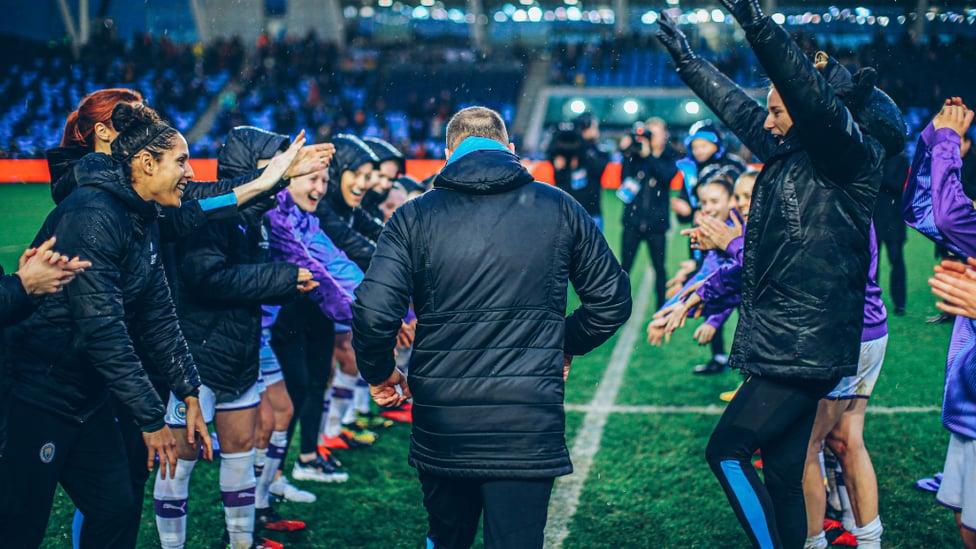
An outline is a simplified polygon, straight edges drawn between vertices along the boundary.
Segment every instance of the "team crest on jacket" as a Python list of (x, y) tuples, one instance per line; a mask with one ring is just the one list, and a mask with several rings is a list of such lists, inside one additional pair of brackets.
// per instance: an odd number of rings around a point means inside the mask
[(184, 402), (177, 402), (174, 413), (176, 418), (181, 421), (186, 421), (186, 406)]
[(54, 458), (56, 448), (54, 442), (47, 442), (42, 446), (40, 450), (39, 455), (41, 462), (47, 464), (52, 462)]

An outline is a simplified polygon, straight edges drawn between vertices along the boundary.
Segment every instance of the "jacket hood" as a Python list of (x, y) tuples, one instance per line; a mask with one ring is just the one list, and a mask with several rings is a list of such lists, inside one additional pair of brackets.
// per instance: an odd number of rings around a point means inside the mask
[(504, 192), (533, 182), (534, 178), (520, 162), (518, 156), (508, 151), (496, 150), (475, 150), (448, 164), (434, 177), (433, 188), (449, 189), (471, 194), (495, 194)]
[(884, 92), (875, 86), (877, 74), (873, 68), (868, 67), (860, 69), (854, 74), (823, 52), (817, 52), (814, 63), (840, 99), (845, 103), (855, 120), (864, 132), (878, 140), (884, 148), (886, 158), (891, 158), (904, 150), (908, 129), (900, 110), (891, 98)]
[(77, 146), (73, 147), (60, 147), (48, 150), (46, 154), (50, 176), (52, 198), (57, 205), (66, 198), (76, 187), (76, 183), (73, 173), (73, 167), (78, 161), (89, 152), (85, 147)]
[(160, 206), (154, 202), (142, 199), (127, 180), (121, 164), (108, 155), (100, 153), (90, 153), (81, 158), (74, 166), (74, 177), (78, 188), (87, 187), (95, 187), (116, 197), (128, 208), (135, 212), (146, 220), (151, 220), (157, 218)]
[(339, 134), (331, 141), (336, 149), (328, 168), (329, 179), (326, 192), (326, 201), (338, 212), (345, 212), (350, 209), (341, 195), (341, 175), (348, 170), (354, 172), (364, 164), (376, 164), (379, 160), (367, 144), (355, 136), (347, 134)]
[(406, 174), (406, 160), (403, 154), (392, 144), (384, 140), (373, 137), (364, 137), (362, 140), (377, 158), (377, 162), (381, 163), (390, 160), (397, 161), (399, 174)]
[(218, 166), (217, 173), (218, 179), (230, 179), (244, 175), (256, 169), (258, 160), (270, 159), (278, 152), (286, 149), (291, 141), (287, 136), (248, 126), (239, 126), (232, 129), (228, 134), (224, 144), (218, 155)]

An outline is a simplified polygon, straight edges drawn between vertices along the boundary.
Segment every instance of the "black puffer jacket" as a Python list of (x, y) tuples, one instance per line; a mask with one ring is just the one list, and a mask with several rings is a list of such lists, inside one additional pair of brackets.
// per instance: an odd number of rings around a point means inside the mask
[[(605, 341), (629, 318), (631, 308), (630, 283), (591, 217), (571, 196), (551, 186), (537, 182), (508, 151), (473, 151), (447, 165), (436, 178), (433, 190), (403, 205), (389, 221), (379, 241), (371, 267), (355, 294), (353, 334), (360, 373), (372, 384), (386, 379), (393, 372), (395, 336), (412, 297), (418, 322), (408, 381), (414, 398), (410, 463), (422, 472), (455, 477), (540, 478), (569, 474), (573, 470), (565, 443), (563, 399), (563, 352), (581, 356)], [(583, 305), (566, 319), (567, 282), (572, 282)]]
[(13, 396), (51, 411), (71, 421), (83, 422), (103, 403), (110, 390), (145, 432), (162, 428), (164, 407), (147, 377), (140, 356), (152, 361), (179, 398), (196, 395), (200, 380), (180, 329), (152, 230), (159, 211), (155, 203), (142, 201), (125, 179), (120, 165), (105, 154), (90, 154), (78, 161), (73, 170), (77, 186), (48, 217), (33, 242), (37, 245), (56, 233), (58, 250), (66, 255), (83, 257), (93, 264), (61, 292), (37, 299), (37, 310), (26, 320), (7, 330), (9, 368), (13, 377)]
[[(250, 206), (251, 212), (235, 220), (210, 223), (207, 228), (188, 237), (178, 249), (181, 290), (178, 298), (180, 321), (200, 370), (201, 379), (209, 388), (239, 396), (257, 381), (259, 367), (258, 359), (261, 327), (261, 303), (281, 303), (299, 295), (297, 287), (298, 266), (290, 263), (271, 263), (268, 251), (268, 231), (262, 219), (264, 208), (275, 205), (274, 199)], [(254, 128), (243, 127), (232, 130), (219, 156), (218, 175), (226, 177), (245, 171), (263, 158), (269, 158), (287, 141), (286, 137)]]
[(747, 29), (747, 37), (795, 123), (782, 143), (762, 127), (768, 113), (745, 92), (706, 61), (699, 58), (680, 64), (679, 75), (765, 165), (755, 184), (747, 229), (745, 234), (741, 312), (730, 359), (733, 365), (748, 373), (788, 378), (833, 379), (857, 372), (863, 317), (864, 291), (870, 261), (869, 228), (880, 181), (885, 150), (877, 140), (863, 132), (836, 93), (780, 27), (767, 19), (764, 24)]
[(375, 249), (375, 242), (383, 228), (382, 223), (360, 208), (352, 208), (347, 205), (341, 194), (341, 174), (346, 171), (355, 171), (365, 163), (375, 163), (379, 160), (366, 144), (354, 136), (340, 134), (333, 140), (336, 150), (328, 169), (329, 179), (325, 199), (320, 202), (315, 213), (319, 219), (321, 228), (333, 243), (364, 271), (368, 268)]
[(203, 383), (213, 389), (239, 395), (256, 382), (258, 377), (258, 360), (261, 326), (261, 303), (280, 303), (300, 295), (297, 286), (298, 266), (290, 263), (268, 263), (268, 235), (266, 226), (223, 221), (209, 224), (207, 228), (187, 238), (179, 266), (182, 283), (179, 305), (180, 322), (200, 371)]

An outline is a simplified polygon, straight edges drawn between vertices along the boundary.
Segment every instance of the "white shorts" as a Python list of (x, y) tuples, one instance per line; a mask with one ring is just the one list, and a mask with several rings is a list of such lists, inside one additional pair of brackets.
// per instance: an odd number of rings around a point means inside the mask
[[(202, 412), (206, 423), (212, 423), (216, 411), (228, 411), (241, 410), (256, 407), (260, 404), (260, 396), (258, 383), (255, 383), (234, 400), (222, 400), (215, 395), (214, 391), (205, 385), (201, 385), (199, 391), (199, 399)], [(166, 424), (171, 427), (186, 427), (186, 405), (171, 393), (165, 417)]]
[(950, 440), (943, 470), (943, 478), (936, 496), (938, 502), (943, 505), (961, 513), (961, 523), (970, 530), (976, 530), (976, 440), (966, 438), (953, 433)]
[(836, 387), (823, 398), (832, 400), (841, 400), (859, 398), (869, 398), (878, 379), (884, 360), (888, 338), (887, 334), (880, 338), (861, 343), (858, 371), (855, 375), (842, 378)]
[(283, 381), (283, 375), (281, 367), (270, 345), (270, 330), (265, 329), (261, 340), (261, 345), (259, 353), (260, 369), (260, 374), (259, 379), (263, 382), (263, 386), (267, 387)]

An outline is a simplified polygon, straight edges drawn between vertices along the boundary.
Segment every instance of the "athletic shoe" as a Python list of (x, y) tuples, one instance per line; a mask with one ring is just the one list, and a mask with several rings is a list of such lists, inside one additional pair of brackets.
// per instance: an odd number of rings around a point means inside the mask
[(367, 429), (383, 429), (391, 427), (395, 422), (391, 419), (383, 417), (373, 412), (366, 413), (356, 412), (356, 424), (361, 427)]
[(274, 481), (270, 485), (270, 493), (279, 500), (303, 503), (311, 503), (316, 501), (316, 495), (310, 492), (297, 488), (291, 484), (286, 475), (282, 474)]
[[(825, 520), (825, 536), (830, 546), (840, 546), (857, 547), (857, 542), (856, 537), (852, 534), (844, 529), (842, 525), (836, 521), (829, 521)], [(828, 529), (828, 521), (830, 526)]]
[(734, 397), (741, 386), (741, 382), (740, 384), (736, 389), (729, 391), (724, 392), (719, 395), (720, 400), (726, 402), (730, 402)]
[(376, 433), (359, 426), (355, 423), (344, 424), (340, 436), (345, 438), (350, 448), (365, 447), (373, 445), (379, 437)]
[(320, 437), (320, 442), (317, 447), (319, 454), (324, 454), (329, 453), (330, 450), (339, 449), (349, 449), (349, 445), (345, 439), (340, 436), (330, 437), (326, 437), (323, 433)]
[(337, 459), (331, 451), (327, 449), (323, 450), (320, 449), (319, 454), (324, 460), (330, 463), (335, 467), (338, 468), (342, 467), (342, 463)]
[(300, 459), (295, 462), (292, 473), (292, 477), (296, 480), (307, 480), (321, 482), (346, 482), (348, 479), (348, 474), (339, 470), (331, 463), (320, 456), (316, 456), (314, 460), (308, 463), (303, 463)]
[(944, 312), (941, 312), (933, 316), (926, 317), (925, 322), (933, 324), (940, 324), (954, 321), (955, 316)]
[(693, 373), (698, 374), (704, 374), (704, 375), (721, 373), (725, 371), (727, 367), (727, 365), (718, 361), (713, 358), (708, 363), (697, 365), (693, 368)]
[[(260, 537), (251, 544), (251, 549), (285, 549), (284, 545), (275, 541), (262, 537)], [(228, 549), (232, 549), (229, 539), (229, 535), (225, 529), (222, 538), (222, 544)]]
[(412, 423), (412, 402), (408, 402), (398, 407), (388, 409), (381, 411), (379, 415), (382, 417), (387, 418), (396, 422), (407, 423)]
[(942, 479), (942, 472), (935, 474), (933, 478), (925, 478), (919, 479), (916, 483), (917, 488), (925, 491), (936, 492), (939, 490)]
[(269, 507), (268, 508), (260, 509), (255, 508), (255, 529), (261, 528), (274, 531), (287, 532), (292, 532), (304, 529), (307, 525), (302, 521), (283, 519), (273, 508)]

